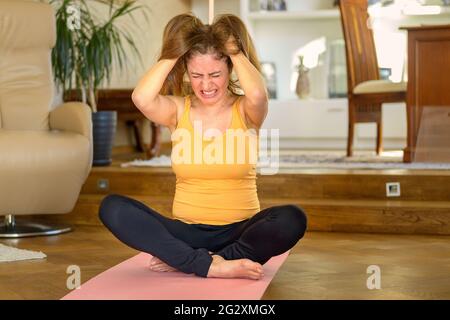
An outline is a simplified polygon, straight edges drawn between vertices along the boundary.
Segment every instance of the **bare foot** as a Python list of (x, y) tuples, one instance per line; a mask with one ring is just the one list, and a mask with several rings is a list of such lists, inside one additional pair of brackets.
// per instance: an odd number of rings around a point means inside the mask
[[(165, 263), (158, 258), (154, 256), (150, 259), (149, 264), (149, 266), (150, 270), (157, 272), (170, 272), (177, 271), (177, 269), (170, 266)], [(209, 254), (211, 254), (214, 252), (209, 251)]]
[(257, 280), (261, 279), (264, 275), (263, 271), (263, 267), (258, 263), (248, 259), (226, 260), (222, 257), (218, 255), (212, 255), (213, 260), (207, 275), (207, 277), (224, 278), (246, 278), (250, 279)]
[(157, 272), (171, 272), (176, 271), (178, 270), (168, 265), (156, 257), (152, 257), (150, 260), (149, 265), (150, 270)]

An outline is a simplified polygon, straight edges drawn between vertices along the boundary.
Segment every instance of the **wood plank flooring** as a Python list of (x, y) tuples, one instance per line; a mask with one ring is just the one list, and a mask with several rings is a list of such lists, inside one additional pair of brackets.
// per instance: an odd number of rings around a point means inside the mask
[[(293, 249), (290, 255), (273, 280), (264, 295), (262, 299), (434, 299), (450, 299), (450, 236), (366, 234), (307, 232), (306, 236)], [(102, 226), (77, 226), (75, 231), (62, 235), (43, 238), (26, 238), (18, 240), (0, 240), (0, 243), (30, 250), (42, 251), (48, 255), (47, 259), (42, 260), (0, 263), (0, 299), (59, 299), (70, 291), (65, 287), (68, 275), (66, 271), (69, 265), (78, 265), (81, 269), (82, 283), (113, 266), (138, 253), (119, 242)], [(370, 265), (378, 265), (381, 270), (381, 289), (367, 290), (366, 282), (369, 275), (366, 268)]]

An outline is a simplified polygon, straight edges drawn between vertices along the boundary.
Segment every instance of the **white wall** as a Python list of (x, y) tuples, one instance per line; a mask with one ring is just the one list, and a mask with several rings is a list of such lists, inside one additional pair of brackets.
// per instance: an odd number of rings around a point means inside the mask
[[(229, 13), (234, 14), (240, 16), (240, 0), (215, 0), (214, 11), (215, 15), (220, 14)], [(208, 23), (208, 11), (209, 5), (208, 7), (209, 0), (192, 0), (192, 12), (198, 17), (205, 23)]]

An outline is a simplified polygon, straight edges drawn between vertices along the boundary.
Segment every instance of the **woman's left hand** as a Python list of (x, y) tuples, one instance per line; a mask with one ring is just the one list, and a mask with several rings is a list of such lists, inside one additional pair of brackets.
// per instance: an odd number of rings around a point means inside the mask
[(230, 36), (226, 42), (225, 45), (225, 47), (227, 55), (234, 55), (238, 54), (241, 50), (237, 40), (236, 39), (233, 35), (230, 35)]

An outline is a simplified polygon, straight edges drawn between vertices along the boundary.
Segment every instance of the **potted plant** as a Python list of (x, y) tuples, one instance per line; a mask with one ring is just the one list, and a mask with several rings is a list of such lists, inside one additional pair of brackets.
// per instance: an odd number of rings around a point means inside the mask
[[(57, 37), (56, 44), (52, 51), (52, 61), (53, 73), (56, 85), (62, 90), (65, 101), (69, 93), (74, 91), (81, 94), (80, 100), (90, 106), (92, 110), (94, 150), (93, 165), (109, 165), (111, 161), (111, 152), (116, 128), (117, 116), (115, 111), (97, 111), (97, 90), (104, 83), (110, 84), (112, 67), (116, 65), (121, 72), (128, 68), (126, 49), (126, 44), (142, 66), (142, 59), (131, 33), (124, 27), (120, 27), (116, 24), (120, 17), (131, 16), (134, 11), (140, 11), (148, 22), (146, 13), (147, 7), (132, 0), (102, 0), (88, 1), (92, 3), (96, 3), (108, 9), (108, 18), (100, 19), (88, 5), (86, 0), (46, 0), (56, 8), (56, 19)], [(136, 19), (129, 19), (133, 24), (137, 25)]]

